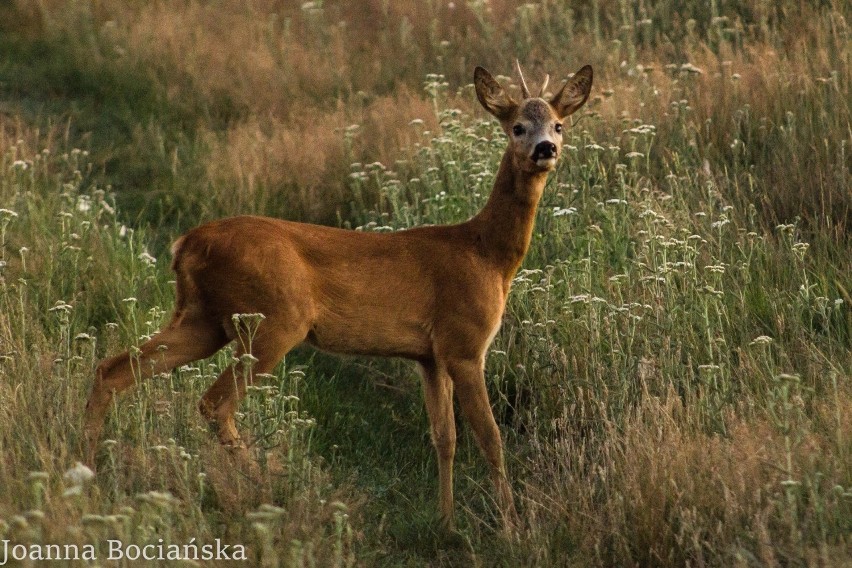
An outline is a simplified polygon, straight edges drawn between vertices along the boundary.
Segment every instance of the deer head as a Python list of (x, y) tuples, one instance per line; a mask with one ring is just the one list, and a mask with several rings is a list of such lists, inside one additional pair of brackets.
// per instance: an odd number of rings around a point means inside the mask
[(574, 74), (549, 101), (542, 98), (549, 79), (545, 77), (538, 97), (531, 97), (519, 65), (517, 65), (523, 98), (519, 103), (483, 67), (475, 67), (474, 83), (477, 96), (483, 107), (498, 119), (509, 138), (515, 166), (522, 171), (532, 173), (549, 171), (555, 168), (562, 146), (563, 120), (583, 106), (588, 98), (592, 84), (593, 74), (591, 66), (587, 65)]

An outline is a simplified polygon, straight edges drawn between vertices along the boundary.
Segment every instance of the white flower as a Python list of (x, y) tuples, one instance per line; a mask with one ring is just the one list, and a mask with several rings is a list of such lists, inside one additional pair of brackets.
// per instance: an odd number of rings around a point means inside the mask
[(572, 207), (564, 208), (554, 207), (553, 216), (557, 217), (576, 214), (577, 212), (576, 208)]
[(79, 212), (88, 212), (91, 208), (91, 201), (88, 197), (80, 196), (78, 199), (76, 207)]
[(146, 250), (138, 255), (138, 259), (143, 262), (150, 267), (156, 265), (156, 258), (150, 255)]
[(69, 312), (73, 310), (73, 306), (67, 303), (62, 300), (58, 300), (53, 307), (48, 310), (50, 312)]
[(755, 338), (749, 345), (766, 345), (770, 344), (774, 341), (772, 337), (764, 335), (762, 335)]
[(63, 478), (69, 485), (76, 486), (80, 486), (94, 478), (95, 476), (94, 472), (88, 467), (80, 462), (76, 462), (75, 465), (64, 473)]
[(810, 245), (805, 242), (796, 242), (792, 247), (793, 251), (803, 256), (808, 249)]

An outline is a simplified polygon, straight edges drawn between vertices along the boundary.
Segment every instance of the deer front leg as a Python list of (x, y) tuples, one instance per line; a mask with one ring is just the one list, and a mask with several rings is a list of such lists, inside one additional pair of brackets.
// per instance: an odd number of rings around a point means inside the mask
[(472, 428), (475, 437), (489, 465), (498, 505), (501, 511), (505, 529), (512, 529), (517, 522), (517, 515), (510, 486), (508, 482), (504, 462), (502, 442), (499, 430), (491, 410), (485, 383), (483, 361), (454, 361), (449, 368), (461, 409), (463, 415)]
[(453, 465), (456, 442), (456, 432), (452, 397), (453, 393), (453, 384), (446, 370), (433, 362), (421, 366), (423, 378), (425, 406), (429, 417), (432, 441), (437, 453), (439, 474), (439, 508), (442, 525), (448, 530), (454, 530), (453, 497)]

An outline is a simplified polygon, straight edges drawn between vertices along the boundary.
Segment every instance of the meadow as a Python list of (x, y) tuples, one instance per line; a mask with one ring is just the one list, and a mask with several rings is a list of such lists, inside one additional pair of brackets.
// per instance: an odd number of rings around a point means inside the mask
[[(852, 157), (852, 8), (847, 2), (541, 0), (241, 2), (17, 0), (0, 4), (0, 540), (26, 544), (92, 544), (105, 565), (108, 538), (139, 545), (225, 542), (245, 545), (250, 566), (848, 566), (852, 561)], [(168, 247), (185, 230), (206, 220), (247, 212), (375, 232), (462, 221), (478, 212), (488, 197), (506, 137), (478, 105), (471, 84), (475, 64), (510, 78), (517, 57), (534, 87), (549, 72), (552, 88), (587, 62), (596, 70), (592, 97), (566, 130), (564, 154), (541, 202), (531, 249), (513, 285), (504, 319), (487, 359), (486, 376), (522, 523), (515, 539), (501, 531), (484, 461), (463, 422), (455, 467), (457, 532), (443, 533), (437, 521), (437, 469), (417, 374), (405, 361), (335, 357), (301, 347), (249, 394), (238, 416), (258, 464), (257, 477), (238, 471), (202, 421), (196, 402), (232, 356), (230, 350), (139, 385), (114, 404), (93, 479), (74, 466), (83, 456), (82, 414), (98, 359), (145, 342), (167, 319), (175, 298)], [(162, 565), (223, 565), (228, 562), (163, 560)]]

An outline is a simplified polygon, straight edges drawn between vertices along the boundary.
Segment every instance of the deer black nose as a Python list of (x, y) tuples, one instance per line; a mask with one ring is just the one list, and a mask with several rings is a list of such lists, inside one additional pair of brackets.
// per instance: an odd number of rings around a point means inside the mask
[(550, 159), (556, 157), (557, 147), (553, 142), (547, 141), (543, 141), (538, 143), (535, 147), (532, 159), (535, 161), (542, 159)]

